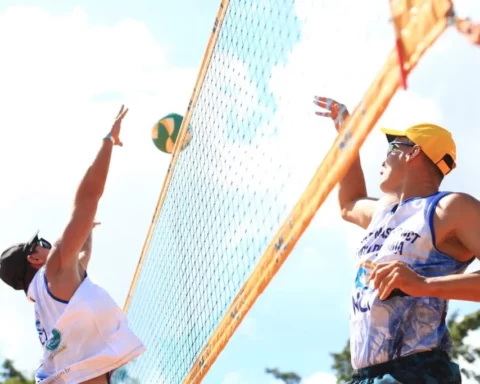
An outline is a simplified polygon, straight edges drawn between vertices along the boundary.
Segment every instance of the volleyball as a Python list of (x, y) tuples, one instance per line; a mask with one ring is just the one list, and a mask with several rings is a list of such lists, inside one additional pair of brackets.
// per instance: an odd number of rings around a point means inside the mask
[[(152, 128), (152, 139), (154, 144), (160, 151), (171, 154), (172, 153), (183, 121), (183, 116), (176, 113), (170, 113), (159, 120)], [(182, 148), (182, 150), (187, 147), (192, 137), (190, 126), (185, 138), (185, 142)]]

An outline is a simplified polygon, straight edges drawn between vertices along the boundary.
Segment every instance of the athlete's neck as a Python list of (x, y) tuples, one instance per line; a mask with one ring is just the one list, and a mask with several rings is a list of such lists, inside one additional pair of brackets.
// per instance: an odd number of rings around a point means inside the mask
[(405, 183), (399, 190), (392, 193), (393, 197), (395, 198), (396, 202), (401, 202), (411, 198), (420, 198), (430, 196), (438, 192), (439, 191), (439, 187), (437, 183), (426, 181), (418, 183)]

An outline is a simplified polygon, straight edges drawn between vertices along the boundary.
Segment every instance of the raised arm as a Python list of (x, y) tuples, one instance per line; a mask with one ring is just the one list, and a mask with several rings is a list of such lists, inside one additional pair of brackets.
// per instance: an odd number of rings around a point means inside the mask
[[(364, 175), (359, 155), (357, 152), (357, 157), (345, 177), (339, 182), (338, 197), (342, 218), (347, 221), (357, 225), (363, 228), (367, 228), (372, 218), (377, 206), (378, 199), (374, 198), (368, 197)], [(324, 97), (315, 97), (314, 103), (327, 111), (317, 111), (316, 115), (332, 118), (338, 133), (342, 127), (349, 114), (347, 108), (343, 105), (332, 99)]]
[(91, 255), (92, 247), (92, 231), (91, 231), (87, 238), (87, 239), (82, 248), (78, 257), (78, 262), (79, 260), (80, 265), (83, 269), (85, 272), (87, 270)]
[(79, 262), (78, 257), (92, 229), (99, 201), (103, 194), (109, 169), (113, 144), (122, 145), (119, 138), (121, 123), (128, 110), (122, 107), (108, 136), (104, 140), (95, 159), (82, 179), (75, 196), (72, 214), (70, 219), (60, 238), (48, 256), (46, 273), (52, 289), (56, 291), (61, 297), (66, 292), (73, 292), (79, 282), (72, 282), (73, 287), (63, 281), (69, 279), (60, 279), (62, 284), (56, 284), (59, 273), (65, 275), (64, 271), (78, 273)]
[(78, 257), (78, 260), (82, 269), (84, 269), (80, 272), (83, 273), (87, 270), (88, 266), (91, 256), (92, 250), (92, 246), (93, 228), (94, 228), (101, 223), (95, 222), (94, 222), (91, 230), (82, 248)]

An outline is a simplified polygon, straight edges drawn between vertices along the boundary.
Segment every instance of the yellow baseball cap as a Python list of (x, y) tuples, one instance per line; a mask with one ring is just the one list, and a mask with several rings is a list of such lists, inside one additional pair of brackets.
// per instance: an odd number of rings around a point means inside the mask
[(386, 128), (381, 128), (381, 131), (386, 135), (389, 142), (393, 141), (396, 137), (406, 137), (421, 148), (424, 153), (437, 165), (445, 176), (456, 167), (456, 145), (450, 132), (441, 126), (429, 123), (422, 123), (409, 127), (404, 130), (398, 130)]

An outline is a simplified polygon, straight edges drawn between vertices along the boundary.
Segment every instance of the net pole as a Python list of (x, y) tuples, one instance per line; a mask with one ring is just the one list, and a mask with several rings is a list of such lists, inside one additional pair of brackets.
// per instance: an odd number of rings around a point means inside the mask
[[(316, 172), (307, 188), (274, 238), (249, 278), (235, 298), (228, 310), (193, 364), (192, 368), (183, 383), (188, 384), (200, 383), (222, 351), (250, 309), (278, 271), (311, 221), (313, 217), (338, 182), (345, 176), (359, 152), (361, 146), (388, 105), (401, 84), (402, 80), (398, 66), (398, 54), (396, 48), (390, 53), (385, 64), (350, 117)], [(450, 0), (399, 0), (392, 4), (395, 26), (408, 33), (402, 34), (404, 50), (404, 70), (407, 75), (413, 70), (426, 50), (431, 46), (447, 27), (452, 5)], [(408, 13), (415, 4), (411, 3), (417, 3), (419, 11), (412, 23)]]
[(159, 216), (174, 172), (175, 166), (182, 149), (185, 138), (194, 108), (200, 94), (207, 71), (216, 46), (223, 21), (227, 12), (231, 0), (222, 0), (220, 4), (214, 24), (201, 65), (194, 89), (176, 141), (174, 147), (171, 160), (155, 209), (152, 219), (131, 284), (124, 306), (124, 313), (128, 310), (146, 255), (154, 230), (157, 220)]

